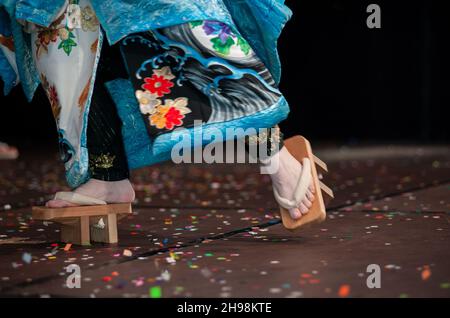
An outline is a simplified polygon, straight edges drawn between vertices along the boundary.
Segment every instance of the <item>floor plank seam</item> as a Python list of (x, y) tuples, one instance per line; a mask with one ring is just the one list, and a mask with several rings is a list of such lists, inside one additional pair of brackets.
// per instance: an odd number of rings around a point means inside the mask
[[(86, 271), (98, 270), (112, 265), (116, 265), (166, 253), (170, 251), (178, 250), (197, 245), (209, 240), (213, 241), (231, 237), (243, 233), (248, 232), (255, 228), (264, 228), (276, 225), (281, 223), (280, 219), (272, 221), (216, 235), (201, 237), (187, 242), (183, 244), (172, 245), (152, 251), (142, 253), (126, 259), (109, 261), (98, 266), (84, 269)], [(329, 207), (330, 211), (342, 212), (341, 209), (350, 207), (356, 205), (354, 204), (371, 202), (385, 198), (400, 196), (405, 193), (428, 189), (444, 185), (450, 183), (450, 179), (446, 179), (435, 182), (429, 183), (423, 186), (414, 187), (412, 188), (372, 197), (347, 204), (343, 204)], [(12, 285), (0, 288), (0, 292), (3, 294), (9, 291), (13, 291), (23, 287), (27, 287), (44, 283), (57, 279), (62, 277), (58, 274), (41, 277), (31, 282), (22, 282)], [(359, 212), (385, 213), (390, 211), (366, 211), (362, 210)], [(431, 212), (427, 211), (424, 213), (443, 213), (448, 214), (449, 212)], [(197, 208), (211, 209), (211, 207), (202, 206)], [(238, 209), (245, 209), (243, 206)], [(13, 209), (7, 209), (8, 212)], [(144, 208), (152, 208), (147, 206)], [(410, 212), (414, 214), (418, 212)], [(237, 209), (235, 208), (227, 208), (230, 209)]]
[[(178, 250), (200, 244), (205, 241), (213, 240), (213, 241), (231, 237), (238, 234), (248, 232), (255, 228), (264, 228), (281, 223), (281, 220), (274, 220), (269, 222), (224, 233), (216, 235), (203, 237), (192, 240), (183, 244), (174, 245), (148, 252), (138, 254), (126, 259), (109, 261), (98, 266), (94, 266), (83, 270), (87, 271), (98, 270), (109, 266), (121, 264), (150, 257), (155, 255), (162, 254), (172, 251)], [(4, 293), (13, 290), (23, 287), (27, 287), (37, 285), (51, 281), (61, 277), (58, 273), (54, 275), (45, 276), (31, 282), (24, 282), (0, 288), (0, 292)]]

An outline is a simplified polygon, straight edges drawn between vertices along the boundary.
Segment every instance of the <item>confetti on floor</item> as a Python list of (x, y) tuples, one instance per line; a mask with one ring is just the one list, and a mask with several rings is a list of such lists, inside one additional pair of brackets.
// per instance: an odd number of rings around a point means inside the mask
[(129, 257), (133, 256), (133, 255), (132, 251), (128, 250), (129, 249), (124, 249), (122, 254), (124, 255), (122, 256)]
[(151, 287), (149, 290), (149, 294), (150, 298), (161, 298), (162, 296), (162, 291), (160, 286), (154, 286), (156, 287)]
[(349, 296), (350, 294), (351, 289), (349, 285), (341, 285), (338, 291), (338, 293), (339, 297), (340, 297), (344, 298)]
[[(367, 157), (363, 149), (323, 149), (318, 155), (329, 164), (328, 182), (337, 195), (328, 213), (327, 222), (296, 232), (288, 232), (280, 225), (269, 177), (258, 174), (258, 167), (239, 165), (194, 165), (176, 166), (165, 164), (133, 172), (133, 180), (137, 195), (133, 214), (119, 221), (119, 245), (96, 244), (84, 247), (58, 242), (60, 231), (58, 224), (51, 222), (38, 222), (31, 219), (30, 204), (42, 204), (56, 191), (66, 189), (61, 167), (54, 157), (24, 157), (15, 162), (0, 163), (0, 295), (50, 297), (54, 295), (69, 297), (279, 297), (450, 297), (450, 252), (448, 248), (450, 233), (449, 219), (450, 211), (450, 149), (428, 147), (382, 147), (369, 153), (378, 153), (379, 157)], [(79, 265), (82, 275), (81, 289), (64, 288), (69, 265)], [(368, 264), (377, 264), (381, 270), (381, 289), (371, 289), (366, 286)]]
[(22, 258), (23, 262), (27, 263), (25, 264), (30, 264), (32, 260), (32, 255), (29, 253), (23, 253)]

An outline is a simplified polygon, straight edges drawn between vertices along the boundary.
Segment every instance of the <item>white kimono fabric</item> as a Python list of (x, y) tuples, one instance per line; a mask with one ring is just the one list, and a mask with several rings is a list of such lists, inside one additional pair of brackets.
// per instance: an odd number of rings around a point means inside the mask
[(86, 142), (87, 118), (90, 97), (92, 93), (95, 76), (96, 65), (99, 57), (102, 39), (98, 21), (88, 0), (80, 0), (78, 5), (67, 4), (59, 17), (47, 28), (29, 24), (27, 28), (31, 35), (31, 39), (33, 58), (40, 76), (41, 83), (47, 95), (57, 124), (58, 130), (60, 147), (65, 147), (61, 154), (65, 154), (63, 159), (66, 169), (75, 179), (77, 175), (85, 175), (87, 167), (79, 165), (80, 162), (87, 162), (88, 154)]

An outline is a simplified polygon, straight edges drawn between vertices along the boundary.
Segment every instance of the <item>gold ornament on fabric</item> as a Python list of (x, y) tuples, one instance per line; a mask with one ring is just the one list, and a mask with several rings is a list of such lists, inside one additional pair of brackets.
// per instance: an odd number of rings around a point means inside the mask
[(104, 169), (108, 169), (113, 167), (114, 159), (115, 161), (115, 156), (112, 156), (108, 154), (101, 154), (103, 155), (95, 156), (90, 156), (92, 157), (90, 161), (91, 161), (91, 167), (94, 168)]

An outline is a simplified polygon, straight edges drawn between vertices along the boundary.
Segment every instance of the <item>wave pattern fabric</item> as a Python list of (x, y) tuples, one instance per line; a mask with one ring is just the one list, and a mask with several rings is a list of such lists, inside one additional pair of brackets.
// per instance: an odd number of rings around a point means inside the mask
[[(140, 107), (140, 111), (150, 137), (154, 142), (154, 153), (159, 154), (169, 151), (177, 140), (170, 135), (160, 139), (166, 140), (175, 139), (172, 143), (160, 143), (159, 135), (168, 134), (179, 127), (192, 128), (196, 123), (205, 125), (233, 121), (256, 113), (269, 108), (280, 100), (282, 96), (268, 70), (251, 48), (249, 44), (237, 31), (234, 27), (217, 21), (206, 20), (192, 22), (129, 36), (121, 42), (121, 47)], [(250, 127), (237, 127), (245, 129)]]

